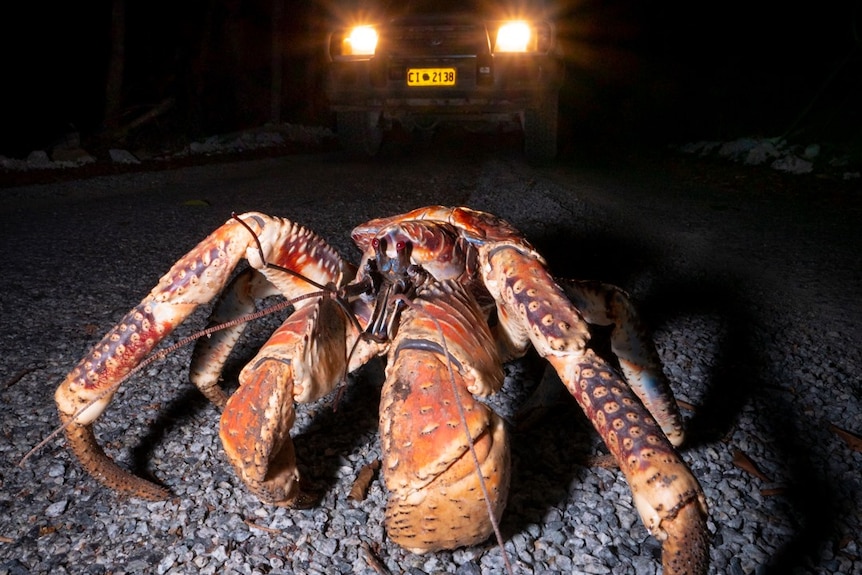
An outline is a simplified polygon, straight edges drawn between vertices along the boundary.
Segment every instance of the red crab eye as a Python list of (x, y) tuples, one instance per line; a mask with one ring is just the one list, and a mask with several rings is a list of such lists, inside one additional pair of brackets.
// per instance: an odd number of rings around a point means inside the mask
[(406, 243), (403, 241), (398, 241), (396, 244), (396, 250), (399, 251), (399, 252), (404, 250), (406, 246)]
[(377, 238), (373, 238), (371, 242), (371, 246), (375, 249), (379, 248), (380, 242), (381, 241)]

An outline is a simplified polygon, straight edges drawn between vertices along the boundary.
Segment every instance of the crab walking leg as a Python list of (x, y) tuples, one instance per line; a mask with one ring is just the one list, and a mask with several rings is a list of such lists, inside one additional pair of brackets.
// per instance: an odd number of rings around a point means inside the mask
[[(229, 356), (248, 324), (247, 321), (218, 330), (206, 337), (197, 340), (190, 365), (190, 379), (211, 402), (222, 410), (229, 398), (219, 384), (223, 368)], [(215, 326), (254, 312), (256, 308), (255, 302), (269, 296), (278, 295), (276, 288), (258, 271), (253, 268), (248, 268), (234, 278), (221, 295), (210, 317), (208, 327)]]
[(499, 303), (501, 324), (510, 339), (517, 344), (528, 338), (540, 354), (551, 363), (617, 460), (632, 490), (634, 502), (646, 526), (654, 536), (663, 542), (664, 575), (704, 575), (708, 565), (708, 547), (706, 523), (706, 503), (699, 484), (639, 399), (617, 374), (591, 351), (585, 349), (587, 331), (582, 318), (544, 268), (529, 254), (512, 245), (486, 246), (480, 254), (486, 274), (486, 283)]
[(660, 426), (667, 437), (674, 446), (679, 446), (685, 441), (681, 415), (661, 366), (655, 346), (637, 312), (626, 293), (618, 287), (593, 281), (556, 280), (588, 323), (603, 326), (613, 325), (611, 340), (612, 350), (619, 360), (620, 366), (627, 382)]
[(701, 575), (706, 573), (708, 565), (708, 541), (706, 523), (707, 506), (700, 486), (653, 419), (645, 413), (638, 399), (616, 373), (590, 350), (581, 355), (551, 355), (547, 356), (618, 462), (631, 488), (635, 505), (649, 531), (663, 543), (663, 573), (667, 575)]
[[(166, 490), (119, 467), (107, 456), (97, 442), (91, 425), (106, 408), (120, 381), (136, 366), (199, 305), (210, 301), (221, 291), (239, 261), (245, 257), (266, 276), (287, 297), (309, 291), (307, 283), (295, 277), (267, 268), (259, 254), (255, 238), (239, 221), (229, 220), (178, 261), (143, 301), (130, 311), (78, 364), (58, 387), (55, 396), (60, 418), (65, 428), (70, 447), (87, 471), (106, 486), (130, 495), (152, 500), (164, 499), (168, 494)], [(316, 235), (287, 220), (249, 212), (240, 217), (251, 227), (263, 247), (265, 261), (299, 271), (319, 283), (333, 283), (338, 285), (352, 277), (353, 269)]]
[[(380, 428), (383, 456), (383, 476), (390, 493), (385, 522), (388, 535), (397, 544), (416, 553), (476, 544), (486, 539), (493, 530), (492, 518), (499, 520), (505, 506), (508, 491), (510, 458), (503, 420), (472, 395), (486, 395), (502, 385), (503, 373), (484, 317), (460, 284), (446, 282), (429, 285), (403, 314), (399, 331), (390, 348), (386, 382), (381, 397)], [(470, 448), (471, 442), (478, 460), (478, 470)], [(484, 490), (479, 479), (479, 472), (484, 480)]]

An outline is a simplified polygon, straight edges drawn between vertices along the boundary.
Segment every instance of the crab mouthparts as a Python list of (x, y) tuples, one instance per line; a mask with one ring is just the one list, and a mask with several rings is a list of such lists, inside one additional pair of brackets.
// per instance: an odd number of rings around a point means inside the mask
[(373, 245), (375, 249), (375, 256), (370, 272), (377, 276), (376, 284), (380, 286), (376, 295), (376, 301), (373, 314), (366, 330), (365, 335), (378, 342), (391, 341), (397, 332), (400, 314), (406, 304), (404, 300), (410, 300), (415, 296), (417, 288), (424, 282), (427, 276), (420, 266), (412, 264), (410, 260), (411, 242), (398, 241), (395, 245), (395, 256), (389, 256), (387, 252), (387, 243), (385, 239), (375, 238)]

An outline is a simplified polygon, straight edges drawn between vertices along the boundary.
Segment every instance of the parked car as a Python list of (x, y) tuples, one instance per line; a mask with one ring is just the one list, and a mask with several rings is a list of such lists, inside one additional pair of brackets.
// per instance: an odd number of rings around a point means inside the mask
[(379, 149), (384, 131), (396, 121), (409, 130), (445, 122), (518, 120), (523, 129), (525, 154), (532, 160), (552, 159), (557, 153), (558, 94), (564, 77), (564, 66), (553, 23), (539, 1), (525, 4), (533, 8), (511, 8), (504, 2), (483, 2), (479, 0), (395, 0), (361, 16), (352, 14), (352, 20), (330, 34), (326, 94), (336, 119), (341, 146), (352, 156), (374, 156)]

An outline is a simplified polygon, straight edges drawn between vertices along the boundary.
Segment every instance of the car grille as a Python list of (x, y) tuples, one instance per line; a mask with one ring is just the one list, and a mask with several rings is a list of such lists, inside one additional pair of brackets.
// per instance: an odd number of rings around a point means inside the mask
[(466, 24), (447, 24), (445, 25), (423, 25), (396, 27), (387, 31), (385, 39), (385, 50), (391, 57), (448, 57), (471, 56), (488, 53), (488, 41), (484, 27), (480, 25)]

